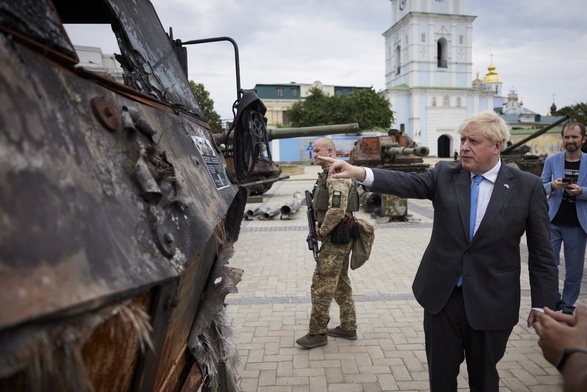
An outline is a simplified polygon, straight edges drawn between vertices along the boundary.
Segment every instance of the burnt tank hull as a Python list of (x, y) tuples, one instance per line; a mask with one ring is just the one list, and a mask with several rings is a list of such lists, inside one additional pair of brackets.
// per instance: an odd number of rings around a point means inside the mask
[[(118, 33), (126, 42), (121, 54), (131, 71), (133, 41), (143, 40), (143, 65), (152, 65), (148, 54), (174, 52), (149, 1), (54, 2), (28, 0), (17, 5), (0, 0), (2, 11), (0, 41), (0, 124), (0, 239), (0, 278), (2, 310), (0, 314), (0, 390), (67, 390), (86, 391), (175, 390), (200, 384), (207, 373), (197, 352), (197, 337), (213, 326), (215, 315), (222, 309), (225, 295), (233, 290), (243, 272), (226, 266), (239, 232), (247, 192), (227, 180), (226, 165), (193, 98), (183, 94), (190, 87), (173, 55), (162, 69), (173, 86), (166, 98), (140, 90), (130, 79), (126, 86), (75, 67), (77, 57), (60, 23), (71, 10), (97, 7), (106, 15), (128, 22)], [(167, 86), (162, 74), (154, 73), (149, 89)], [(206, 159), (215, 157), (214, 172)], [(178, 110), (178, 103), (192, 110)], [(203, 150), (200, 141), (211, 148)]]

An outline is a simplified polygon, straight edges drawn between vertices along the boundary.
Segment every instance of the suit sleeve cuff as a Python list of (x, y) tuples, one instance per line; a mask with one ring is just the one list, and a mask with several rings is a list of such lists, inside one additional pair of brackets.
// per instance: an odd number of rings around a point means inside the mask
[(364, 167), (366, 174), (365, 180), (361, 182), (358, 183), (367, 187), (371, 187), (373, 184), (374, 180), (374, 176), (373, 172), (370, 168), (366, 167)]

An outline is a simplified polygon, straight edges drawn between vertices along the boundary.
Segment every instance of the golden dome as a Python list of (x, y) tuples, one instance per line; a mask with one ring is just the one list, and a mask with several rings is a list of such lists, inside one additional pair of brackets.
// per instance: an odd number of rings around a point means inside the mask
[(501, 80), (499, 76), (495, 71), (496, 67), (492, 63), (488, 68), (489, 71), (484, 78), (483, 81), (485, 84), (494, 83), (501, 83)]

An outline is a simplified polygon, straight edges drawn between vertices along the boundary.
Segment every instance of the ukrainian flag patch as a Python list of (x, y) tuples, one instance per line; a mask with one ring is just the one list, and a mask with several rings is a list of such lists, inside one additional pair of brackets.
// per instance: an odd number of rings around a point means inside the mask
[(333, 191), (332, 203), (332, 207), (336, 208), (340, 207), (341, 199), (341, 191)]

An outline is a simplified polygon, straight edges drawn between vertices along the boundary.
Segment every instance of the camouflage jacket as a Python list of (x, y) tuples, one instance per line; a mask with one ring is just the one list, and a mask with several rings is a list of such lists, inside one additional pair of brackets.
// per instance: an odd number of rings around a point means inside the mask
[[(352, 212), (347, 212), (348, 201), (351, 190), (356, 189), (353, 185), (353, 181), (350, 179), (336, 179), (329, 175), (326, 180), (326, 188), (328, 191), (328, 206), (327, 211), (317, 205), (316, 208), (316, 219), (319, 225), (318, 235), (321, 237), (326, 237), (338, 224), (345, 215), (350, 216)], [(320, 178), (317, 183), (319, 188)], [(315, 193), (315, 197), (320, 195)]]

